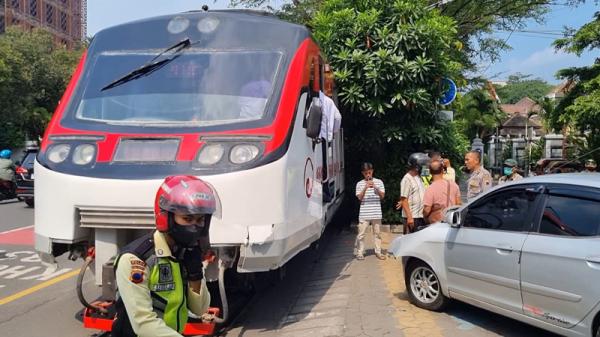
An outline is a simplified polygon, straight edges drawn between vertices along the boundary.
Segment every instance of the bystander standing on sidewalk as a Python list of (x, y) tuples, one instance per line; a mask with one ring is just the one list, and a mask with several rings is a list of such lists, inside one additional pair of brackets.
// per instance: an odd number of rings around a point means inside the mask
[(455, 170), (451, 165), (451, 163), (449, 159), (445, 158), (443, 160), (445, 171), (443, 178), (449, 181), (456, 182), (456, 174)]
[(373, 230), (375, 249), (375, 253), (378, 259), (385, 260), (385, 256), (381, 254), (381, 237), (380, 230), (382, 219), (381, 201), (385, 195), (385, 188), (383, 182), (379, 179), (373, 177), (373, 165), (366, 162), (362, 164), (361, 171), (364, 179), (358, 182), (356, 186), (356, 197), (361, 201), (359, 214), (358, 233), (355, 242), (355, 255), (358, 260), (364, 260), (364, 240), (368, 226), (372, 224)]
[(404, 224), (402, 233), (406, 234), (414, 232), (417, 228), (425, 226), (423, 215), (423, 199), (425, 191), (425, 186), (421, 178), (421, 174), (422, 166), (427, 163), (429, 159), (425, 153), (412, 153), (408, 161), (409, 169), (402, 179), (400, 189), (400, 199), (396, 206), (397, 210), (402, 209), (402, 215)]
[(471, 175), (467, 182), (467, 198), (470, 200), (474, 198), (480, 194), (488, 190), (492, 187), (492, 178), (490, 173), (486, 169), (482, 167), (481, 162), (481, 152), (473, 150), (466, 153), (465, 158), (465, 165), (471, 173)]
[(444, 179), (443, 161), (432, 161), (429, 168), (432, 175), (432, 183), (425, 192), (423, 202), (423, 215), (428, 224), (434, 223), (443, 220), (443, 211), (448, 207), (461, 204), (461, 198), (459, 188), (455, 182)]

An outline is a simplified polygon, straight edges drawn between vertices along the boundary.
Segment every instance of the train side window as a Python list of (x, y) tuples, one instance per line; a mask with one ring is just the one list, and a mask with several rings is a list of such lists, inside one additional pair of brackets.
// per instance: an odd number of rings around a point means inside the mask
[(319, 57), (319, 89), (322, 91), (324, 91), (325, 85), (325, 65), (322, 57), (320, 55)]
[(321, 80), (319, 74), (319, 62), (316, 55), (311, 58), (310, 77), (309, 89), (311, 92), (311, 98), (314, 97), (318, 97), (320, 88), (321, 88), (320, 84)]
[[(318, 61), (316, 56), (310, 57), (310, 73), (309, 86), (308, 91), (309, 89), (309, 95), (306, 104), (304, 115), (303, 127), (306, 129), (308, 127), (307, 123), (307, 119), (310, 108), (314, 98), (319, 99), (319, 76), (318, 72), (319, 70), (318, 65)], [(317, 60), (317, 63), (314, 61)]]

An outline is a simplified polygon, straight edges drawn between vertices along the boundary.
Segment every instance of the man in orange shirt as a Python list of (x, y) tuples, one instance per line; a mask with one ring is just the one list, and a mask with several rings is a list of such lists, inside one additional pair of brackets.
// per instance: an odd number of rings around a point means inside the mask
[(443, 212), (448, 207), (461, 204), (461, 200), (459, 188), (455, 182), (444, 179), (444, 168), (443, 163), (439, 160), (431, 162), (429, 167), (432, 178), (432, 183), (426, 191), (425, 190), (423, 205), (424, 205), (423, 214), (424, 217), (429, 224), (441, 221), (443, 218)]

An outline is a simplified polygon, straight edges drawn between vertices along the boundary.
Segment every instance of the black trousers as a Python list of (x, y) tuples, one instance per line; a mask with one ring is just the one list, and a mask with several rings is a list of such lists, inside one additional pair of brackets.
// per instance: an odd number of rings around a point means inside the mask
[(427, 227), (427, 225), (424, 219), (425, 218), (413, 218), (414, 220), (414, 226), (411, 228), (408, 227), (407, 222), (407, 218), (403, 218), (403, 225), (404, 223), (403, 230), (403, 234), (409, 234), (423, 229)]
[(137, 337), (132, 327), (123, 302), (120, 298), (116, 303), (116, 318), (113, 322), (112, 326), (111, 337)]

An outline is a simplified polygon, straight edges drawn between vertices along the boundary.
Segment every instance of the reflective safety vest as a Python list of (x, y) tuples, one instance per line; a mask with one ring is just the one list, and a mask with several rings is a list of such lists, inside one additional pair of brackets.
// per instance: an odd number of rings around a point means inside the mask
[(426, 188), (429, 187), (429, 186), (431, 183), (432, 176), (430, 175), (426, 176), (421, 176), (421, 179), (423, 183)]
[(157, 258), (155, 266), (151, 266), (149, 282), (149, 287), (153, 301), (153, 307), (163, 314), (162, 318), (169, 327), (181, 333), (182, 333), (188, 318), (188, 312), (186, 300), (186, 292), (179, 263), (167, 258)]
[[(166, 325), (181, 334), (185, 327), (188, 317), (187, 299), (186, 295), (187, 291), (187, 283), (183, 278), (180, 265), (176, 260), (170, 257), (157, 257), (154, 253), (154, 242), (151, 235), (146, 235), (141, 238), (131, 243), (117, 258), (114, 264), (114, 270), (117, 270), (119, 261), (122, 255), (126, 253), (132, 254), (145, 262), (149, 270), (148, 286), (152, 300), (153, 309)], [(119, 298), (116, 303), (117, 318), (113, 323), (111, 335), (115, 337), (136, 337), (127, 314), (125, 306), (121, 298)]]

